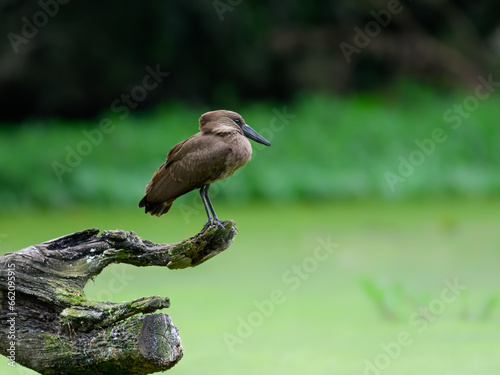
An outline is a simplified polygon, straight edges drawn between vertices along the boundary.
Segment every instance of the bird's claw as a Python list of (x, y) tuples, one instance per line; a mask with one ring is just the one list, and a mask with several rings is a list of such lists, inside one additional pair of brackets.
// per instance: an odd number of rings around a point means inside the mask
[(214, 221), (216, 222), (216, 224), (224, 230), (226, 230), (225, 226), (223, 225), (222, 221), (218, 220)]
[(218, 219), (212, 219), (212, 218), (207, 222), (208, 226), (211, 226), (218, 225), (221, 229), (226, 230), (225, 226), (224, 226), (222, 221)]

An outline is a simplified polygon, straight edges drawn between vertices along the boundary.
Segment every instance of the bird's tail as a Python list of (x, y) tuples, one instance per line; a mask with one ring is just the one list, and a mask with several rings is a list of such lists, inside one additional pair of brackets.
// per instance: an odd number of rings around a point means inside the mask
[(145, 207), (145, 213), (148, 213), (153, 216), (160, 216), (167, 213), (174, 202), (151, 202), (147, 200), (147, 196), (144, 196), (140, 202), (139, 203), (139, 208)]

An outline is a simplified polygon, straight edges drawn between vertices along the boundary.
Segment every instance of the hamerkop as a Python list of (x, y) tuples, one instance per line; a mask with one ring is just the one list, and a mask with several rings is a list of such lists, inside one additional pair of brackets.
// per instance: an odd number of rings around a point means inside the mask
[(139, 203), (139, 207), (145, 207), (145, 213), (160, 216), (168, 212), (175, 199), (195, 189), (200, 189), (200, 194), (205, 208), (209, 223), (220, 223), (208, 195), (210, 184), (230, 176), (238, 169), (242, 167), (251, 159), (252, 149), (248, 138), (270, 147), (270, 143), (250, 127), (238, 113), (226, 110), (218, 110), (205, 113), (199, 118), (200, 132), (173, 147), (167, 155), (166, 161), (155, 173), (145, 189), (146, 194)]

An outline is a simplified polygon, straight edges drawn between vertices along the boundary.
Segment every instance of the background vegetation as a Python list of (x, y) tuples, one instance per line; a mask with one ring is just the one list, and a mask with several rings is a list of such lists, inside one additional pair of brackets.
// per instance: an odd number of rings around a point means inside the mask
[[(196, 191), (178, 199), (168, 215), (154, 219), (137, 208), (143, 189), (172, 146), (196, 132), (200, 114), (219, 107), (234, 110), (273, 144), (270, 148), (253, 143), (253, 159), (242, 171), (210, 188), (219, 218), (236, 220), (240, 233), (230, 249), (199, 268), (179, 271), (112, 266), (87, 286), (86, 293), (97, 300), (118, 302), (148, 295), (170, 296), (173, 305), (167, 311), (180, 330), (186, 355), (171, 373), (284, 374), (499, 374), (498, 256), (500, 135), (497, 118), (500, 93), (498, 3), (491, 1), (389, 1), (319, 1), (308, 4), (297, 1), (145, 1), (138, 3), (108, 1), (103, 3), (8, 0), (0, 5), (0, 150), (0, 253), (12, 251), (89, 227), (126, 229), (155, 242), (174, 242), (195, 234), (207, 219)], [(264, 314), (259, 308), (278, 289), (285, 298)], [(2, 356), (0, 374), (32, 374), (21, 367), (11, 368)], [(324, 243), (335, 243), (334, 250), (320, 260), (316, 249)], [(241, 341), (229, 346), (226, 335), (236, 335)], [(163, 72), (153, 89), (152, 71)], [(357, 50), (348, 56), (342, 48), (346, 43)], [(450, 295), (449, 283), (463, 286)], [(243, 337), (238, 330), (251, 322)], [(36, 31), (25, 24), (37, 22)]]
[[(238, 109), (249, 123), (272, 142), (272, 148), (254, 145), (255, 153), (253, 160), (243, 171), (224, 183), (220, 192), (226, 201), (243, 203), (257, 198), (282, 203), (303, 200), (383, 199), (465, 197), (496, 197), (500, 191), (500, 177), (497, 171), (500, 160), (500, 131), (496, 121), (498, 95), (480, 103), (478, 108), (454, 130), (455, 123), (442, 120), (444, 113), (467, 97), (466, 93), (445, 96), (427, 87), (403, 84), (382, 93), (340, 97), (316, 94), (304, 94), (287, 103), (250, 103)], [(26, 121), (22, 126), (0, 129), (0, 156), (4, 162), (1, 174), (3, 187), (0, 200), (4, 209), (37, 206), (54, 208), (79, 203), (101, 205), (134, 205), (142, 196), (144, 185), (163, 161), (170, 147), (197, 131), (197, 119), (208, 107), (189, 108), (177, 103), (159, 107), (153, 111), (137, 112), (123, 120), (114, 116), (112, 133), (103, 133), (98, 126), (100, 119), (72, 121), (70, 127), (67, 120), (51, 119)], [(443, 129), (445, 141), (428, 146), (429, 154), (424, 154), (415, 142), (432, 139), (434, 129)], [(409, 172), (400, 173), (401, 164), (414, 166)], [(387, 173), (402, 177), (395, 182)], [(424, 157), (412, 155), (415, 151)]]

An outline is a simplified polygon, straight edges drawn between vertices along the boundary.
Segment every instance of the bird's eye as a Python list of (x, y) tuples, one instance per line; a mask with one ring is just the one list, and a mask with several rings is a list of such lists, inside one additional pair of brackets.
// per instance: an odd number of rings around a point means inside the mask
[(233, 120), (236, 124), (240, 125), (241, 123), (240, 119), (237, 118)]

